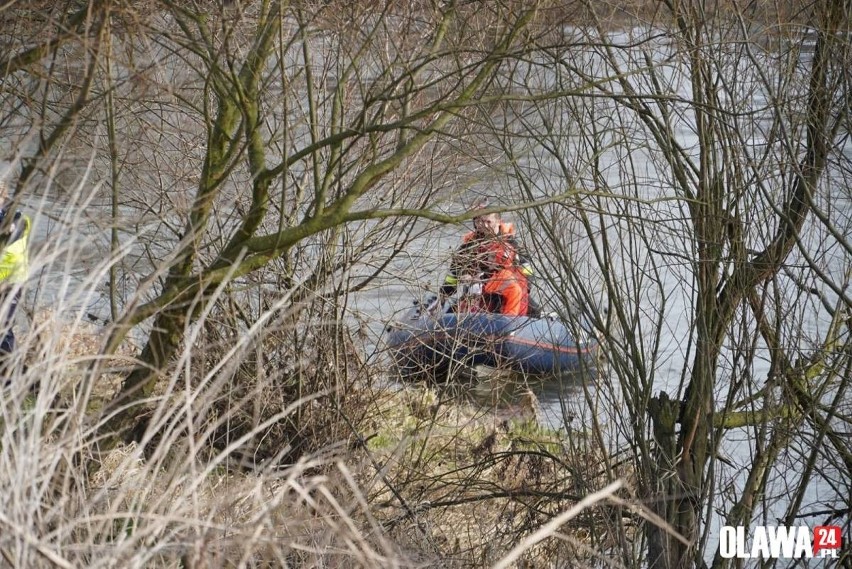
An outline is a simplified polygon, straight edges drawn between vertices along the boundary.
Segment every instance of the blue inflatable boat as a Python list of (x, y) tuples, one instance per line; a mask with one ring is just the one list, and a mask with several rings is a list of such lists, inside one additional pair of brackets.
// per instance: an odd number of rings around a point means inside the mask
[(434, 298), (431, 304), (415, 301), (414, 306), (388, 325), (385, 342), (400, 373), (405, 377), (426, 373), (444, 376), (453, 369), (472, 368), (480, 365), (535, 375), (559, 377), (568, 374), (587, 371), (596, 367), (600, 347), (591, 326), (581, 319), (579, 324), (572, 326), (550, 317), (537, 318), (510, 316), (481, 312), (455, 312), (452, 307), (442, 307), (436, 312)]

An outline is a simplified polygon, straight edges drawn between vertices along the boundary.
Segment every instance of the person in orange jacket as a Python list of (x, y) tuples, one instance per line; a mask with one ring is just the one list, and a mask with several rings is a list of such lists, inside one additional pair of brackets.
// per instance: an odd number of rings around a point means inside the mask
[(482, 295), (486, 312), (496, 313), (513, 316), (527, 316), (529, 309), (529, 287), (527, 278), (517, 266), (506, 266), (490, 276), (484, 283)]
[(466, 234), (451, 263), (450, 270), (441, 288), (441, 299), (454, 295), (461, 281), (473, 282), (477, 281), (482, 283), (482, 308), (490, 312), (521, 316), (529, 314), (529, 283), (523, 267), (528, 265), (518, 253), (513, 225), (502, 221), (498, 213), (490, 213), (473, 218), (474, 230)]

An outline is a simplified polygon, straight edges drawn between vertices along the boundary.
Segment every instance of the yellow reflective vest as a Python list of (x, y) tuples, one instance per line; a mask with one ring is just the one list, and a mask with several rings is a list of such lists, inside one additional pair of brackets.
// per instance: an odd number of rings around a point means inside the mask
[(18, 238), (4, 248), (0, 254), (0, 284), (17, 284), (25, 282), (29, 275), (28, 248), (28, 237), (30, 232), (31, 224), (29, 217), (25, 215), (21, 215), (20, 221), (24, 224), (23, 230)]

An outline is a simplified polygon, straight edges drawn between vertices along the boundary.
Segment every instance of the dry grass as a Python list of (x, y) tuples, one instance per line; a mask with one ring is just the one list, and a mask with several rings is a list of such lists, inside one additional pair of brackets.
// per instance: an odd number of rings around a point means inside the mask
[[(314, 566), (401, 567), (439, 565), (471, 567), (496, 563), (546, 521), (577, 502), (572, 492), (577, 468), (599, 459), (569, 455), (559, 434), (539, 427), (518, 409), (503, 409), (497, 413), (449, 399), (430, 388), (370, 389), (369, 382), (347, 385), (359, 391), (362, 411), (351, 423), (329, 413), (330, 407), (315, 407), (327, 425), (318, 431), (309, 426), (321, 417), (302, 414), (301, 426), (314, 436), (313, 447), (293, 462), (257, 464), (255, 469), (233, 468), (235, 455), (277, 433), (272, 427), (290, 421), (317, 397), (312, 393), (253, 423), (240, 444), (210, 445), (209, 411), (227, 412), (220, 404), (212, 404), (210, 386), (191, 370), (176, 368), (164, 380), (151, 406), (153, 420), (143, 440), (99, 452), (97, 436), (99, 410), (117, 389), (122, 375), (114, 368), (132, 361), (123, 354), (102, 363), (106, 372), (88, 388), (87, 374), (101, 344), (103, 331), (93, 324), (66, 320), (49, 311), (36, 314), (29, 334), (29, 368), (16, 379), (16, 387), (3, 395), (0, 470), (5, 491), (0, 499), (0, 555), (15, 566), (215, 567)], [(520, 564), (540, 565), (544, 560), (585, 558), (584, 516), (572, 520), (569, 540), (542, 539), (520, 555)], [(334, 445), (344, 426), (365, 445)], [(38, 377), (41, 383), (34, 393), (27, 390)], [(328, 429), (328, 420), (335, 417), (339, 428)], [(184, 383), (184, 372), (196, 383)], [(232, 367), (245, 374), (245, 365)]]
[[(430, 388), (412, 387), (396, 392), (385, 392), (375, 398), (375, 413), (368, 422), (372, 475), (364, 481), (371, 503), (378, 505), (377, 515), (396, 537), (419, 551), (427, 551), (457, 567), (487, 566), (500, 560), (517, 543), (555, 515), (575, 504), (580, 495), (578, 475), (584, 478), (583, 483), (597, 483), (590, 479), (595, 471), (602, 472), (600, 457), (571, 455), (563, 433), (540, 427), (531, 415), (518, 407), (488, 409), (443, 398)], [(567, 541), (545, 540), (521, 555), (521, 562), (539, 567), (557, 560), (578, 562), (590, 559), (591, 548), (584, 546), (590, 516), (577, 517), (565, 530), (571, 536)], [(606, 483), (602, 476), (598, 482), (602, 487)]]
[[(3, 495), (0, 520), (0, 553), (11, 565), (32, 567), (47, 566), (206, 567), (311, 564), (323, 565), (354, 562), (358, 566), (396, 566), (405, 557), (379, 537), (369, 537), (369, 511), (345, 462), (307, 453), (294, 464), (277, 464), (255, 471), (236, 471), (225, 466), (233, 449), (210, 449), (207, 438), (183, 423), (191, 419), (187, 404), (196, 404), (201, 415), (206, 404), (201, 398), (169, 389), (167, 380), (157, 401), (151, 401), (157, 429), (139, 444), (130, 443), (99, 453), (97, 436), (99, 410), (117, 387), (122, 375), (108, 371), (113, 363), (128, 363), (126, 358), (97, 359), (103, 332), (91, 324), (65, 321), (46, 311), (35, 316), (30, 332), (21, 338), (29, 350), (29, 369), (20, 371), (9, 390), (3, 393), (0, 436)], [(286, 419), (311, 398), (278, 409), (281, 420)], [(89, 382), (90, 364), (98, 360), (108, 372)]]

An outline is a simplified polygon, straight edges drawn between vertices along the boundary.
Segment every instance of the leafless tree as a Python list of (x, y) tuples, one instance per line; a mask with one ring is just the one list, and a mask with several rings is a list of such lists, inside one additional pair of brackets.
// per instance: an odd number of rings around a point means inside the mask
[[(621, 32), (608, 20), (597, 18), (593, 33), (573, 27), (547, 51), (552, 91), (587, 91), (523, 108), (505, 130), (504, 149), (515, 156), (513, 177), (525, 198), (545, 196), (574, 185), (577, 198), (528, 213), (532, 248), (549, 261), (541, 269), (552, 301), (569, 313), (575, 307), (592, 312), (606, 340), (611, 375), (604, 395), (614, 433), (599, 433), (600, 445), (616, 456), (628, 455), (635, 471), (637, 495), (659, 518), (645, 525), (643, 553), (625, 545), (622, 561), (632, 566), (647, 557), (652, 567), (730, 566), (718, 553), (718, 525), (833, 522), (849, 527), (849, 424), (848, 420), (850, 239), (849, 217), (838, 204), (848, 200), (849, 16), (849, 3), (811, 4), (791, 16), (736, 4), (711, 12), (696, 2), (665, 3), (649, 24)], [(831, 488), (832, 498), (813, 499), (814, 487)], [(779, 488), (791, 488), (793, 499), (779, 501)]]

